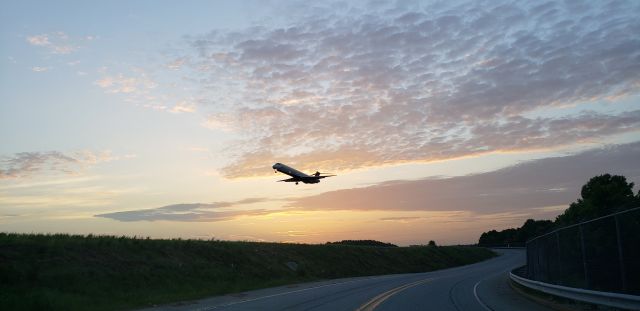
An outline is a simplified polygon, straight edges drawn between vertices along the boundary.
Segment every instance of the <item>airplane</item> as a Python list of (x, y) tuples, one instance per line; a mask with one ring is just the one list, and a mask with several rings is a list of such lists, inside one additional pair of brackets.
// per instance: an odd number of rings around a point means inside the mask
[(317, 171), (313, 175), (308, 175), (286, 165), (281, 163), (275, 163), (272, 167), (275, 171), (275, 173), (280, 172), (288, 175), (292, 177), (292, 178), (277, 181), (279, 182), (295, 182), (297, 186), (300, 181), (307, 184), (312, 184), (319, 183), (321, 178), (331, 177), (337, 175), (321, 175), (326, 173), (321, 173)]

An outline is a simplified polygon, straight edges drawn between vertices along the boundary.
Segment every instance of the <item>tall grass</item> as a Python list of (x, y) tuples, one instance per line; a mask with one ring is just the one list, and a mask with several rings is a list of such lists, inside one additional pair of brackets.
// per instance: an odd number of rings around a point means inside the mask
[[(27, 234), (0, 233), (0, 306), (7, 310), (114, 310), (127, 309), (298, 282), (344, 277), (428, 271), (476, 262), (492, 257), (493, 253), (487, 249), (468, 247), (406, 247), (392, 248), (338, 245), (324, 245), (188, 240), (175, 239), (171, 240), (147, 239), (131, 237)], [(294, 270), (286, 265), (294, 261), (298, 267)]]

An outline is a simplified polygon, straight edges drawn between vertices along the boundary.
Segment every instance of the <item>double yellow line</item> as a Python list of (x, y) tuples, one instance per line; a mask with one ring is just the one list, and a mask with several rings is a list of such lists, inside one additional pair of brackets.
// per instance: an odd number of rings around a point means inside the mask
[(356, 311), (371, 311), (373, 310), (386, 300), (392, 296), (406, 289), (428, 282), (433, 280), (433, 278), (429, 278), (421, 280), (411, 283), (407, 284), (397, 287), (378, 295), (366, 303), (359, 307)]

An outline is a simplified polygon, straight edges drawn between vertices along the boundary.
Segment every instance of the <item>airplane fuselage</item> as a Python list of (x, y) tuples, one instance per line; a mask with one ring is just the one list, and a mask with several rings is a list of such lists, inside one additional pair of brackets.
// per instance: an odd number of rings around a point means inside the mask
[(320, 176), (319, 172), (313, 175), (309, 175), (299, 171), (293, 168), (281, 163), (276, 163), (271, 167), (275, 170), (284, 174), (291, 176), (291, 178), (280, 181), (287, 182), (294, 182), (297, 184), (301, 182), (308, 184), (312, 184), (319, 183), (321, 179), (330, 176)]

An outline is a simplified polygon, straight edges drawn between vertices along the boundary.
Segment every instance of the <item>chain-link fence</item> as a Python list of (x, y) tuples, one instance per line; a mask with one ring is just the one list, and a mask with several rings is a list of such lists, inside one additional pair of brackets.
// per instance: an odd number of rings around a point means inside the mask
[(574, 225), (562, 228), (530, 240), (526, 243), (527, 255), (526, 277), (530, 279), (553, 284), (600, 291), (615, 292), (640, 295), (640, 208), (634, 208)]

